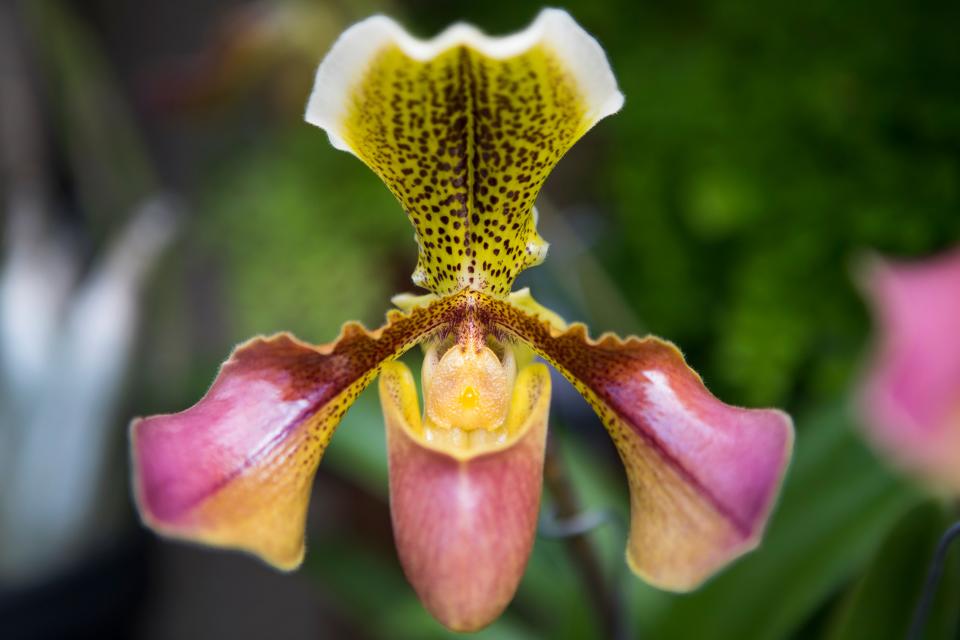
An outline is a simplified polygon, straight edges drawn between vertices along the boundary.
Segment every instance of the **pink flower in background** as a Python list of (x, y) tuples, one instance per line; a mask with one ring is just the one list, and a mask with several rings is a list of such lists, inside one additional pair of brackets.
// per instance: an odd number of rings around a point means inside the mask
[(918, 262), (893, 262), (878, 258), (870, 263), (862, 280), (864, 290), (872, 306), (878, 336), (868, 374), (861, 391), (860, 404), (870, 437), (901, 466), (942, 490), (960, 493), (960, 248), (947, 254)]

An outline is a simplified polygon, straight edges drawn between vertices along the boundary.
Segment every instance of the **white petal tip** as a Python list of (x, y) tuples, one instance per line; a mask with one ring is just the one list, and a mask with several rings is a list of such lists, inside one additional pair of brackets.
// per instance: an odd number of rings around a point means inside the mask
[(602, 47), (565, 10), (544, 8), (529, 27), (520, 32), (503, 37), (488, 36), (471, 25), (460, 23), (453, 25), (432, 39), (424, 40), (413, 37), (392, 19), (382, 15), (375, 15), (348, 28), (337, 40), (318, 68), (313, 89), (306, 108), (305, 121), (327, 131), (331, 144), (337, 149), (353, 152), (339, 132), (351, 90), (363, 76), (366, 68), (377, 53), (390, 44), (396, 45), (406, 54), (415, 60), (428, 60), (455, 46), (465, 45), (491, 58), (500, 59), (519, 55), (538, 44), (543, 44), (562, 60), (574, 78), (587, 106), (587, 119), (590, 126), (599, 120), (618, 111), (624, 101)]

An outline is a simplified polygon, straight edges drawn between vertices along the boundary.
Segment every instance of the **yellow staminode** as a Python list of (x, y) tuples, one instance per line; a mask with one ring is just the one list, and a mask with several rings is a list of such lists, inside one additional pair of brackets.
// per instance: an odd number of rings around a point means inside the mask
[(480, 429), (493, 430), (500, 428), (505, 421), (509, 406), (509, 401), (516, 373), (516, 367), (511, 349), (505, 349), (503, 362), (486, 344), (480, 346), (455, 344), (438, 357), (438, 345), (431, 346), (425, 355), (422, 379), (424, 388), (425, 416), (430, 426), (445, 430), (456, 429), (471, 431)]
[[(414, 378), (408, 367), (401, 362), (386, 363), (381, 373), (379, 384), (381, 401), (387, 422), (401, 427), (408, 437), (429, 449), (463, 460), (509, 448), (520, 439), (535, 425), (545, 421), (549, 407), (550, 377), (547, 368), (542, 363), (534, 363), (507, 377), (509, 385), (502, 389), (502, 395), (484, 399), (482, 390), (477, 392), (479, 402), (486, 401), (496, 406), (495, 413), (503, 415), (495, 422), (479, 422), (468, 429), (459, 419), (450, 426), (437, 425), (430, 410), (433, 378), (424, 376), (423, 383), (426, 400), (424, 413), (421, 418)], [(478, 373), (469, 368), (461, 372), (460, 380), (467, 386), (483, 386), (484, 381), (476, 379), (464, 380), (463, 376)], [(454, 410), (454, 407), (442, 407), (441, 410)], [(511, 367), (511, 363), (505, 363), (505, 369)]]
[(318, 71), (315, 88), (307, 110), (307, 120), (326, 129), (334, 145), (356, 154), (384, 180), (403, 206), (415, 228), (421, 256), (413, 281), (437, 294), (450, 294), (466, 287), (505, 298), (519, 272), (545, 258), (547, 245), (537, 232), (533, 203), (548, 174), (567, 149), (599, 119), (619, 109), (622, 99), (601, 47), (564, 12), (546, 9), (526, 31), (504, 38), (491, 38), (466, 25), (456, 25), (430, 41), (415, 40), (391, 20), (378, 16), (356, 25), (342, 36)]

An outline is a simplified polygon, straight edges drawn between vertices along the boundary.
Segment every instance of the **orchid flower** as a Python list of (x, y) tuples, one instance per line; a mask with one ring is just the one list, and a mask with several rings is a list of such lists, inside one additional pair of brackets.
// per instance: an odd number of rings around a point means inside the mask
[(960, 248), (947, 254), (916, 263), (896, 263), (877, 258), (870, 262), (861, 279), (862, 287), (871, 303), (878, 325), (879, 333), (872, 362), (861, 389), (860, 406), (869, 437), (900, 466), (931, 484), (935, 489), (955, 495), (960, 494)]
[[(384, 326), (372, 331), (348, 322), (336, 341), (315, 347), (286, 334), (255, 338), (235, 349), (204, 398), (185, 412), (136, 420), (132, 426), (135, 495), (144, 521), (160, 534), (249, 551), (284, 571), (298, 567), (304, 555), (304, 524), (312, 478), (339, 421), (361, 391), (377, 377), (387, 433), (390, 500), (395, 541), (407, 577), (429, 612), (450, 629), (473, 631), (493, 621), (513, 598), (535, 540), (551, 385), (545, 359), (574, 384), (601, 417), (627, 470), (632, 515), (626, 558), (631, 568), (650, 583), (669, 590), (688, 591), (759, 542), (791, 453), (793, 434), (790, 418), (780, 411), (739, 409), (715, 399), (672, 344), (655, 337), (621, 339), (609, 333), (593, 341), (582, 324), (569, 324), (534, 300), (528, 290), (511, 291), (517, 274), (545, 259), (548, 244), (537, 234), (534, 200), (550, 170), (572, 144), (602, 118), (617, 111), (624, 102), (601, 46), (561, 10), (544, 10), (526, 31), (496, 39), (459, 23), (428, 42), (415, 39), (390, 19), (376, 15), (346, 30), (320, 65), (306, 112), (307, 121), (325, 129), (334, 147), (354, 154), (380, 176), (401, 203), (415, 229), (420, 258), (412, 280), (430, 294), (398, 296)], [(419, 343), (425, 350), (422, 373), (423, 410), (412, 372), (395, 358)]]

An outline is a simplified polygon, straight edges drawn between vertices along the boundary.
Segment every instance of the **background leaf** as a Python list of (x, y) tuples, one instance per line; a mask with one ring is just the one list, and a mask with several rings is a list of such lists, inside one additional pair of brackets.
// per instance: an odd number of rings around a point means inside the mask
[[(938, 502), (927, 501), (909, 510), (889, 533), (865, 572), (843, 600), (825, 637), (829, 640), (867, 640), (883, 637), (906, 637), (938, 542), (948, 527), (957, 521), (957, 514)], [(960, 551), (955, 546), (948, 554), (936, 596), (922, 637), (932, 640), (948, 640), (957, 638), (960, 610)]]

